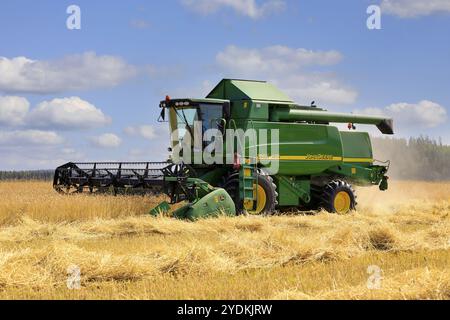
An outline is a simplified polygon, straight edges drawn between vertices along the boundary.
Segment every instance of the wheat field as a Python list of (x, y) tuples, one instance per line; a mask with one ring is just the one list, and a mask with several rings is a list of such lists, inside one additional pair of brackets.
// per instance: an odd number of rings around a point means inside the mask
[[(322, 212), (316, 214), (262, 217), (246, 217), (210, 219), (192, 223), (164, 217), (152, 218), (146, 213), (163, 199), (150, 197), (60, 196), (53, 191), (49, 182), (0, 182), (0, 299), (450, 299), (450, 183), (393, 182), (389, 191), (383, 193), (374, 188), (358, 189), (358, 211), (346, 216), (333, 215)], [(67, 283), (74, 266), (80, 270), (80, 287), (69, 289)], [(379, 286), (375, 288), (368, 286), (371, 275), (369, 266), (380, 269)]]

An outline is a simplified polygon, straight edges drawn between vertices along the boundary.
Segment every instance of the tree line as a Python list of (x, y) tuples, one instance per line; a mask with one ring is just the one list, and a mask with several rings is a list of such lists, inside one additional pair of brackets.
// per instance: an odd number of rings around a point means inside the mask
[(0, 181), (5, 180), (37, 180), (48, 181), (53, 180), (54, 172), (54, 170), (30, 170), (28, 171), (0, 171)]
[(441, 140), (438, 141), (422, 136), (418, 138), (403, 139), (383, 138), (372, 138), (375, 159), (380, 160), (391, 160), (391, 166), (389, 176), (396, 179), (407, 180), (422, 180), (431, 181), (450, 180), (450, 146), (443, 144)]

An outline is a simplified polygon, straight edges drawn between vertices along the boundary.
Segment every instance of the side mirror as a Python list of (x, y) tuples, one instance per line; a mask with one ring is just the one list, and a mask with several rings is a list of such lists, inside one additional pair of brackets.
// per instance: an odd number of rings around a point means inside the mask
[(164, 106), (164, 109), (163, 107), (159, 117), (158, 122), (165, 122), (165, 117), (166, 111), (165, 113), (166, 109)]

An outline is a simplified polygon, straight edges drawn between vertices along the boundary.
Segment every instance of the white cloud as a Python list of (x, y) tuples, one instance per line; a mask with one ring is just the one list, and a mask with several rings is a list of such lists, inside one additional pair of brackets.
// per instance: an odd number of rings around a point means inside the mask
[(205, 15), (218, 12), (223, 8), (229, 8), (233, 10), (237, 13), (255, 19), (263, 17), (269, 14), (279, 12), (285, 9), (286, 5), (285, 1), (281, 0), (269, 0), (263, 1), (259, 6), (256, 0), (181, 0), (181, 3), (192, 10), (201, 14)]
[(238, 73), (249, 74), (274, 73), (279, 75), (292, 72), (306, 66), (312, 66), (317, 65), (321, 66), (338, 64), (342, 59), (342, 55), (336, 51), (314, 51), (301, 48), (292, 48), (278, 45), (267, 47), (260, 49), (254, 49), (240, 48), (236, 46), (228, 46), (224, 51), (217, 54), (216, 59), (217, 63), (222, 67), (231, 72)]
[(27, 99), (21, 97), (11, 96), (0, 96), (0, 125), (13, 126), (22, 125), (29, 110), (30, 104)]
[(387, 0), (383, 0), (381, 4), (382, 12), (395, 15), (404, 18), (408, 18), (420, 16), (424, 16), (442, 12), (450, 13), (450, 0)]
[(309, 105), (310, 102), (315, 101), (317, 105), (332, 104), (337, 104), (341, 105), (354, 103), (357, 99), (358, 93), (353, 89), (340, 83), (333, 74), (323, 73), (311, 73), (311, 74), (287, 76), (286, 78), (280, 77), (272, 81), (274, 83), (293, 99), (298, 102)]
[(54, 99), (50, 101), (45, 101), (37, 105), (36, 108), (31, 111), (27, 117), (27, 121), (30, 126), (39, 127), (65, 129), (80, 129), (93, 128), (105, 125), (111, 123), (111, 119), (105, 115), (102, 111), (90, 103), (78, 97), (69, 97), (71, 98)]
[(120, 146), (122, 142), (121, 138), (116, 135), (111, 133), (106, 133), (108, 134), (103, 134), (99, 136), (93, 137), (91, 139), (92, 144), (95, 146), (102, 148), (116, 148)]
[(386, 106), (386, 111), (399, 119), (399, 121), (409, 124), (413, 125), (417, 124), (421, 126), (421, 127), (430, 128), (436, 127), (446, 122), (447, 120), (447, 113), (446, 109), (442, 106), (436, 103), (427, 100), (423, 100), (416, 104), (402, 103), (393, 104), (387, 107)]
[(395, 123), (404, 128), (419, 128), (424, 129), (434, 128), (447, 122), (448, 118), (447, 110), (442, 106), (434, 102), (426, 100), (423, 100), (417, 103), (398, 103), (392, 104), (384, 108), (368, 108), (358, 112), (360, 113), (378, 115), (383, 115), (394, 118)]
[(68, 162), (92, 160), (86, 158), (84, 154), (63, 146), (58, 144), (54, 145), (25, 145), (3, 146), (0, 149), (0, 170), (26, 170), (49, 169), (54, 169), (59, 166)]
[(13, 146), (36, 145), (55, 145), (63, 143), (63, 138), (56, 133), (51, 131), (29, 130), (17, 130), (15, 131), (0, 131), (0, 145), (5, 146)]
[(319, 104), (349, 104), (355, 102), (358, 94), (355, 90), (341, 83), (337, 77), (331, 73), (304, 71), (309, 67), (319, 67), (335, 65), (341, 61), (343, 57), (341, 53), (335, 50), (325, 51), (315, 51), (302, 48), (292, 48), (278, 45), (259, 49), (251, 49), (229, 46), (223, 51), (217, 54), (216, 63), (225, 73), (229, 78), (251, 78), (270, 81), (275, 84), (297, 102), (304, 103), (310, 103), (313, 99)]
[(12, 92), (35, 93), (41, 94), (54, 93), (72, 90), (82, 90), (105, 87), (113, 87), (137, 74), (135, 68), (118, 57), (104, 55), (100, 57), (93, 52), (87, 52), (83, 54), (69, 55), (59, 60), (41, 61), (32, 60), (25, 57), (17, 57), (10, 59), (4, 57), (0, 57), (0, 91), (7, 92)]
[(153, 126), (147, 125), (143, 125), (139, 126), (130, 126), (124, 129), (124, 132), (128, 135), (132, 136), (136, 136), (136, 135), (144, 138), (148, 140), (152, 140), (156, 138), (157, 134), (156, 130)]

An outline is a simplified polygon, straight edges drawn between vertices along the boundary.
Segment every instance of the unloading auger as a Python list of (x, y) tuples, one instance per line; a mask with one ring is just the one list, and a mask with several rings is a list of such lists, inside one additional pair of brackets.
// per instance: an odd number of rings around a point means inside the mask
[[(211, 128), (221, 133), (224, 153), (222, 161), (213, 163), (188, 161), (177, 163), (172, 162), (98, 163), (68, 163), (56, 169), (54, 180), (54, 189), (63, 194), (88, 192), (92, 193), (137, 194), (167, 194), (171, 204), (183, 202), (189, 203), (173, 212), (173, 216), (192, 220), (224, 214), (232, 216), (245, 212), (256, 215), (267, 214), (286, 209), (309, 210), (323, 209), (332, 213), (345, 214), (355, 209), (357, 204), (353, 185), (362, 186), (378, 185), (381, 191), (387, 190), (389, 162), (377, 162), (373, 157), (371, 141), (367, 132), (354, 131), (356, 124), (374, 125), (384, 134), (393, 134), (393, 120), (382, 116), (359, 115), (329, 112), (316, 106), (302, 106), (295, 103), (275, 87), (266, 82), (257, 81), (223, 79), (205, 99), (166, 99), (160, 103), (162, 121), (168, 120), (172, 132), (178, 132), (178, 136), (172, 138), (171, 150), (176, 150), (182, 144), (186, 144), (186, 134), (200, 129), (194, 122), (200, 122), (201, 137)], [(236, 150), (239, 143), (245, 155), (233, 154), (233, 163), (226, 162), (229, 157), (226, 131), (231, 129), (245, 131), (251, 129), (257, 134), (257, 143), (251, 144), (245, 139), (241, 140), (233, 138), (232, 144)], [(279, 140), (262, 143), (259, 135), (265, 130), (278, 130)], [(155, 215), (170, 211), (170, 203), (164, 202), (150, 212)], [(190, 145), (191, 160), (208, 147), (205, 142), (202, 147)], [(278, 161), (278, 169), (275, 173), (266, 168), (267, 159)], [(331, 123), (347, 123), (350, 131), (341, 131)], [(258, 156), (246, 157), (247, 152)], [(277, 154), (272, 152), (276, 145)]]

